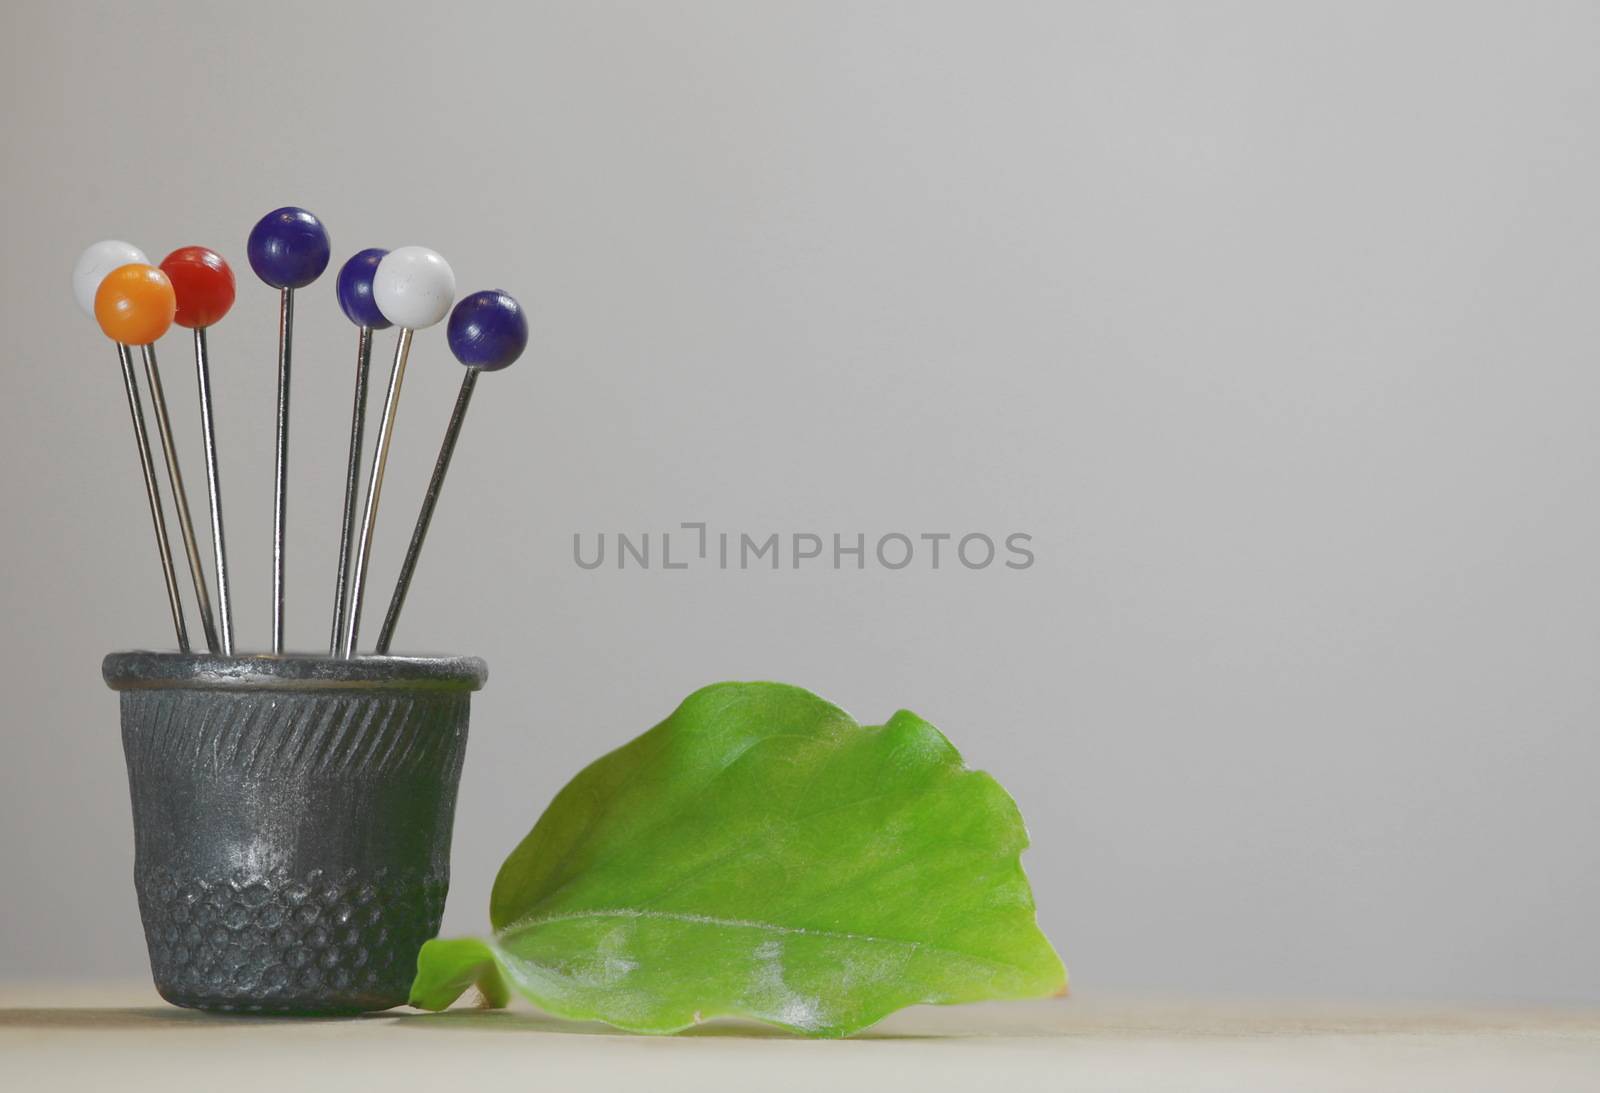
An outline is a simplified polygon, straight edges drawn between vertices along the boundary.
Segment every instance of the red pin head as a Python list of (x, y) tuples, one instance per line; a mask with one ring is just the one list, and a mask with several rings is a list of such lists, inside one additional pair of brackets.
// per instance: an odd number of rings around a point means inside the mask
[(170, 280), (176, 297), (175, 323), (186, 328), (204, 328), (213, 325), (227, 313), (235, 300), (235, 278), (227, 263), (216, 252), (200, 246), (187, 246), (174, 251), (163, 260), (160, 267)]

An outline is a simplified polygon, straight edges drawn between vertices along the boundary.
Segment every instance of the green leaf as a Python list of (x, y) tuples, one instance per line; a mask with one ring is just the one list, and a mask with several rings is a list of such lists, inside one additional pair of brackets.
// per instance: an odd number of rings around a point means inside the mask
[(410, 1004), (423, 1009), (440, 1010), (448, 1007), (466, 990), (476, 984), (489, 1007), (504, 1007), (510, 1001), (510, 992), (499, 971), (495, 952), (490, 946), (476, 939), (435, 939), (425, 942), (429, 955), (427, 960), (419, 959), (419, 971), (410, 993)]
[(492, 941), (430, 941), (422, 950), (411, 1004), (441, 1010), (476, 981), (491, 1004), (503, 1004), (507, 984), (550, 1013), (646, 1032), (672, 1032), (718, 1016), (749, 1017), (813, 1036), (847, 1036), (908, 1005), (1049, 995), (1066, 989), (1062, 964), (1035, 923), (1034, 899), (1018, 859), (1028, 839), (1017, 806), (992, 777), (965, 768), (957, 751), (934, 726), (903, 710), (881, 727), (863, 728), (842, 711), (803, 689), (772, 683), (726, 683), (698, 690), (661, 724), (582, 770), (561, 792), (501, 868), (491, 898)]

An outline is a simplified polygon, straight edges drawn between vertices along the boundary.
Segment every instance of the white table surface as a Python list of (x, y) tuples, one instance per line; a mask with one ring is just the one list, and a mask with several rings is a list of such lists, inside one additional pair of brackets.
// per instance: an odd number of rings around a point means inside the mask
[(849, 1041), (809, 1041), (751, 1026), (712, 1024), (677, 1037), (634, 1037), (596, 1025), (562, 1023), (525, 1009), (491, 1012), (457, 1009), (438, 1016), (403, 1010), (353, 1019), (295, 1019), (214, 1016), (167, 1007), (147, 985), (0, 986), (0, 1083), (13, 1090), (293, 1091), (386, 1089), (567, 1091), (580, 1089), (805, 1091), (874, 1090), (1298, 1090), (1509, 1091), (1600, 1090), (1600, 1010), (1508, 1009), (1146, 1000), (1084, 996), (1044, 1002), (910, 1010)]

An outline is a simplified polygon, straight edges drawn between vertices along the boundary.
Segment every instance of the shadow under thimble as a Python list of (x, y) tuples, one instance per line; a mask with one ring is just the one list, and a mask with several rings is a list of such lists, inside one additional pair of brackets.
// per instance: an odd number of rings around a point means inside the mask
[(121, 693), (121, 723), (133, 810), (136, 888), (156, 988), (176, 1006), (249, 1013), (334, 1014), (385, 1009), (406, 1002), (421, 944), (437, 934), (448, 886), (451, 827), (467, 733), (470, 694), (483, 685), (488, 669), (476, 658), (242, 656), (125, 652), (104, 658), (106, 684)]

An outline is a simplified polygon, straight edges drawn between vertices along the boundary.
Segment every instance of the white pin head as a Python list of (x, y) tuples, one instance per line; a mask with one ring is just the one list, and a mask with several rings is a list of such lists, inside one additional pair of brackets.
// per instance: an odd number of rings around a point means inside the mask
[(91, 245), (82, 252), (74, 267), (72, 281), (74, 295), (81, 309), (92, 319), (95, 315), (95, 298), (101, 283), (114, 270), (129, 264), (150, 265), (149, 260), (143, 251), (129, 243), (118, 240), (104, 240)]
[(454, 300), (455, 280), (452, 269), (442, 256), (426, 247), (406, 246), (390, 252), (379, 263), (373, 279), (373, 298), (382, 314), (395, 326), (415, 330), (435, 325), (446, 317)]

